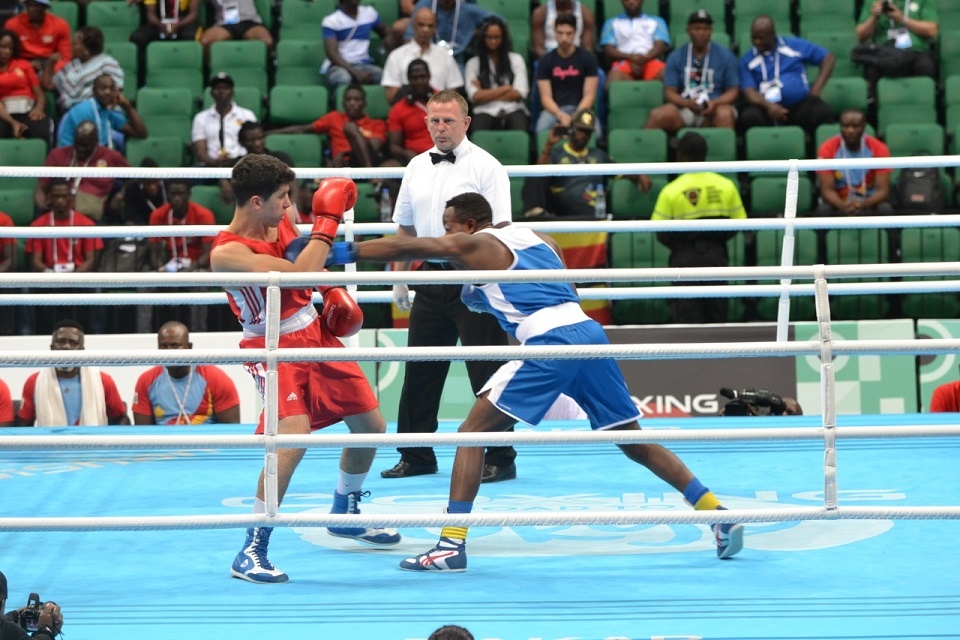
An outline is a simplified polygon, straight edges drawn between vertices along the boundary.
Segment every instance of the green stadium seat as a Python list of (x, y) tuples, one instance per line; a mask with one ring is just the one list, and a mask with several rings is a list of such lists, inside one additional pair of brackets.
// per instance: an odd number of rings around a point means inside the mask
[[(258, 87), (238, 85), (234, 89), (234, 100), (237, 105), (251, 110), (256, 116), (259, 121), (263, 121), (265, 112), (263, 97)], [(213, 105), (212, 91), (208, 86), (203, 93), (202, 109), (206, 109)]]
[(314, 40), (322, 42), (321, 31), (321, 24), (324, 17), (337, 9), (335, 0), (286, 0), (281, 4), (279, 40), (292, 39)]
[(190, 90), (186, 88), (157, 88), (145, 87), (140, 90), (138, 97), (138, 110), (146, 125), (149, 132), (179, 137), (184, 146), (189, 146), (191, 139), (191, 132), (193, 116), (195, 111), (193, 97)]
[(271, 120), (272, 125), (277, 127), (298, 124), (309, 124), (328, 112), (327, 107), (329, 101), (327, 88), (322, 86), (303, 86), (299, 87), (279, 85), (270, 90)]
[[(780, 229), (762, 229), (754, 232), (754, 243), (756, 255), (756, 265), (765, 267), (782, 265), (782, 251), (784, 231)], [(817, 232), (810, 229), (797, 229), (794, 238), (794, 251), (791, 265), (804, 266), (817, 264)], [(810, 321), (816, 317), (813, 296), (793, 296), (790, 302), (790, 321)], [(764, 297), (757, 300), (758, 320), (773, 321), (777, 319), (779, 302), (777, 297)], [(779, 281), (763, 280), (755, 284), (779, 284)]]
[[(275, 81), (275, 85), (309, 86), (319, 84), (325, 84), (325, 76), (318, 71), (326, 57), (323, 41), (314, 34), (314, 39), (284, 39), (277, 43), (276, 50), (276, 59), (277, 63)], [(303, 0), (292, 0), (299, 2)]]
[(651, 175), (650, 179), (652, 184), (651, 189), (646, 193), (638, 191), (636, 182), (623, 177), (617, 178), (610, 183), (608, 202), (608, 211), (613, 219), (618, 220), (649, 219), (654, 209), (658, 196), (668, 181), (665, 175)]
[(960, 74), (960, 29), (955, 29), (946, 31), (941, 27), (937, 48), (937, 53), (939, 60), (939, 66), (940, 78), (944, 83), (951, 75)]
[(268, 30), (272, 30), (275, 19), (274, 12), (275, 0), (254, 0), (254, 4), (257, 11), (265, 26)]
[[(750, 217), (784, 217), (784, 212), (787, 183), (787, 177), (768, 174), (752, 178), (750, 182)], [(812, 205), (812, 186), (810, 180), (805, 176), (801, 174), (798, 185), (797, 211), (798, 215), (811, 211)]]
[(737, 43), (742, 56), (752, 45), (749, 38), (750, 28), (755, 17), (759, 15), (768, 15), (773, 19), (778, 34), (783, 35), (791, 32), (790, 2), (771, 2), (767, 0), (734, 0), (733, 5), (734, 22), (733, 27), (733, 35), (738, 37)]
[(477, 6), (505, 18), (512, 28), (515, 24), (525, 22), (529, 25), (531, 11), (529, 3), (517, 2), (514, 0), (476, 0)]
[[(235, 81), (236, 86), (252, 86), (260, 90), (260, 95), (266, 97), (268, 88), (268, 76), (267, 72), (268, 50), (266, 44), (259, 40), (228, 40), (215, 42), (210, 47), (210, 59), (209, 63), (210, 77), (221, 72), (228, 72)], [(295, 2), (300, 0), (290, 0)]]
[[(648, 232), (633, 232), (611, 234), (610, 245), (611, 268), (660, 268), (668, 266), (669, 250), (657, 241), (654, 233)], [(617, 300), (613, 302), (613, 311), (614, 321), (618, 324), (664, 324), (670, 321), (669, 305), (666, 299), (654, 298), (652, 299), (637, 299)], [(613, 285), (617, 287), (660, 286), (669, 286), (664, 283), (638, 282), (620, 282)]]
[[(366, 113), (369, 117), (379, 119), (386, 120), (388, 114), (390, 109), (390, 105), (387, 101), (385, 88), (381, 85), (364, 85), (363, 88), (366, 95)], [(348, 85), (342, 85), (337, 87), (335, 94), (334, 104), (331, 105), (330, 109), (343, 110), (343, 98)]]
[(839, 117), (841, 112), (849, 108), (856, 108), (865, 111), (868, 99), (868, 86), (866, 80), (861, 77), (831, 77), (824, 88), (821, 97), (830, 107), (835, 116)]
[(898, 104), (889, 106), (879, 106), (877, 113), (877, 129), (879, 137), (885, 137), (888, 126), (895, 123), (908, 122), (920, 124), (933, 124), (937, 122), (937, 111), (934, 105), (919, 105)]
[[(782, 126), (760, 126), (752, 127), (745, 132), (745, 159), (752, 161), (802, 159), (807, 157), (804, 131), (801, 127), (792, 125)], [(755, 172), (751, 175), (769, 175), (769, 172)]]
[(887, 128), (885, 142), (889, 148), (892, 156), (900, 156), (907, 157), (917, 155), (940, 155), (944, 153), (945, 143), (944, 128), (937, 124), (916, 124), (892, 123)]
[(960, 30), (960, 8), (954, 0), (937, 0), (939, 24), (940, 24), (941, 36), (944, 31), (955, 30)]
[(530, 156), (530, 136), (526, 131), (508, 130), (503, 131), (483, 130), (474, 131), (471, 139), (473, 143), (487, 151), (505, 165), (527, 165), (531, 163)]
[(683, 128), (677, 132), (676, 136), (679, 141), (687, 132), (694, 132), (704, 137), (707, 142), (707, 154), (706, 161), (710, 162), (731, 161), (737, 160), (736, 133), (733, 129), (725, 128)]
[(266, 146), (273, 151), (283, 151), (289, 154), (297, 168), (315, 168), (322, 167), (322, 136), (310, 133), (297, 133), (295, 134), (271, 134), (267, 136)]
[(399, 0), (367, 0), (363, 3), (373, 7), (377, 10), (381, 20), (388, 28), (394, 22), (400, 18)]
[(137, 97), (139, 81), (139, 66), (137, 46), (130, 41), (114, 41), (105, 43), (104, 52), (117, 60), (124, 72), (124, 81), (123, 94), (128, 99), (135, 102)]
[(937, 123), (936, 104), (936, 84), (932, 78), (924, 77), (885, 78), (877, 81), (878, 131), (881, 136), (885, 136), (887, 125), (897, 122), (924, 123)]
[(662, 129), (632, 129), (617, 129), (614, 135), (609, 136), (608, 149), (611, 158), (620, 163), (661, 163), (667, 161), (667, 135)]
[[(691, 14), (700, 9), (706, 10), (714, 20), (713, 29), (715, 37), (719, 33), (726, 33), (726, 0), (672, 0), (668, 3), (669, 9), (669, 16), (664, 16), (671, 28), (681, 28), (685, 34), (687, 20)], [(644, 6), (645, 13), (648, 7)]]
[(194, 100), (199, 101), (205, 82), (203, 71), (203, 49), (201, 43), (194, 41), (155, 41), (147, 45), (145, 60), (146, 69), (145, 86), (153, 88), (187, 88)]
[[(836, 26), (825, 30), (809, 31), (804, 38), (829, 50), (836, 58), (836, 64), (827, 87), (836, 79), (851, 77), (863, 77), (863, 71), (862, 66), (853, 62), (851, 58), (851, 51), (858, 43), (853, 28), (839, 30)], [(811, 81), (816, 77), (820, 67), (808, 68), (808, 75)]]
[(855, 8), (855, 0), (799, 0), (797, 8), (799, 16), (799, 34), (805, 38), (819, 31), (846, 30), (853, 31), (856, 25), (857, 19)]
[(5, 185), (0, 190), (0, 211), (9, 215), (15, 226), (28, 226), (34, 219), (35, 208), (34, 201), (34, 188), (11, 188)]
[[(907, 263), (955, 261), (960, 254), (960, 229), (953, 227), (926, 227), (924, 228), (904, 228), (900, 232), (901, 262)], [(902, 301), (902, 311), (907, 318), (957, 318), (960, 314), (960, 293), (948, 291), (904, 294)], [(905, 280), (946, 279), (940, 276), (929, 278), (905, 278)]]
[(138, 6), (119, 1), (102, 2), (91, 2), (86, 5), (86, 24), (97, 26), (103, 33), (105, 42), (118, 41), (127, 41), (131, 33), (140, 26), (140, 12)]
[(664, 100), (663, 83), (656, 80), (649, 81), (622, 81), (611, 83), (608, 89), (608, 138), (612, 138), (612, 132), (617, 129), (635, 128), (644, 126), (651, 110), (663, 104)]
[(211, 210), (214, 214), (217, 224), (225, 225), (231, 223), (235, 208), (233, 204), (223, 202), (219, 185), (196, 185), (191, 187), (191, 193), (190, 200), (198, 204)]
[[(5, 138), (0, 140), (0, 165), (11, 166), (42, 166), (47, 156), (47, 145), (45, 141), (38, 139), (29, 139)], [(0, 188), (7, 189), (34, 189), (38, 178), (20, 177), (10, 177), (0, 182)]]
[(144, 158), (149, 157), (153, 158), (160, 167), (181, 167), (184, 163), (184, 145), (180, 138), (176, 136), (151, 135), (143, 139), (130, 138), (126, 144), (126, 157), (131, 166), (138, 167)]
[[(831, 229), (826, 231), (826, 264), (836, 265), (849, 264), (884, 264), (889, 262), (887, 237), (884, 229)], [(831, 313), (834, 320), (860, 320), (885, 318), (889, 308), (889, 297), (883, 294), (865, 294), (865, 295), (830, 296)], [(842, 282), (871, 282), (879, 279), (843, 279)]]
[(71, 32), (75, 31), (79, 25), (79, 7), (77, 3), (69, 0), (58, 0), (51, 3), (51, 13), (65, 20), (70, 27)]

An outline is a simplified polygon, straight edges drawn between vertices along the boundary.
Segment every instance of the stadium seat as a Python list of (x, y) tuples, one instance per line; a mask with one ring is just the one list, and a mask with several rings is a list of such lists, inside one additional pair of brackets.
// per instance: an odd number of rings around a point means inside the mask
[[(784, 213), (787, 183), (787, 177), (767, 174), (753, 177), (750, 182), (750, 217), (783, 217)], [(802, 214), (811, 211), (812, 193), (812, 186), (810, 181), (805, 175), (801, 175), (798, 184), (797, 213)]]
[[(745, 136), (745, 159), (751, 161), (799, 159), (803, 159), (807, 157), (804, 131), (801, 127), (792, 125), (782, 126), (755, 126), (747, 130)], [(768, 172), (755, 172), (751, 175), (761, 175)]]
[(71, 32), (75, 31), (79, 25), (79, 7), (77, 3), (69, 0), (58, 0), (51, 3), (51, 13), (65, 20), (70, 27)]
[[(364, 85), (363, 88), (366, 95), (366, 113), (369, 117), (384, 120), (386, 119), (390, 109), (390, 105), (387, 100), (385, 87), (381, 85)], [(338, 110), (342, 110), (343, 106), (343, 98), (348, 85), (342, 85), (336, 88), (334, 103), (331, 105), (331, 109)]]
[(214, 213), (215, 219), (217, 224), (225, 225), (231, 223), (235, 208), (233, 204), (223, 202), (219, 185), (196, 185), (191, 187), (191, 193), (190, 200), (200, 205), (209, 209)]
[(152, 88), (187, 88), (195, 101), (199, 101), (205, 82), (203, 74), (203, 49), (201, 43), (194, 41), (155, 41), (147, 45), (145, 61), (146, 69), (145, 86)]
[(861, 77), (832, 77), (823, 89), (821, 97), (831, 108), (834, 115), (838, 117), (843, 110), (850, 108), (856, 108), (866, 112), (868, 97), (868, 86), (866, 80)]
[(157, 88), (145, 87), (140, 90), (138, 98), (138, 109), (149, 132), (179, 137), (184, 146), (189, 146), (191, 138), (192, 121), (195, 110), (193, 97), (190, 90), (186, 88)]
[(733, 129), (725, 128), (684, 128), (679, 130), (676, 135), (679, 141), (687, 132), (694, 132), (704, 137), (707, 142), (707, 154), (706, 161), (710, 162), (731, 161), (737, 160), (736, 143), (736, 133)]
[(799, 36), (806, 38), (819, 31), (827, 31), (834, 30), (839, 31), (848, 30), (852, 32), (856, 26), (857, 18), (854, 0), (799, 0), (798, 4), (799, 24)]
[(327, 113), (326, 107), (329, 101), (327, 88), (322, 86), (296, 86), (279, 85), (270, 90), (270, 103), (271, 107), (270, 116), (271, 124), (277, 127), (295, 124), (305, 124), (310, 123)]
[(471, 139), (473, 143), (482, 148), (494, 156), (504, 165), (526, 165), (531, 163), (530, 156), (530, 136), (526, 131), (510, 130), (500, 131), (484, 130), (474, 131)]
[(149, 157), (155, 160), (160, 167), (181, 167), (184, 162), (184, 146), (180, 138), (176, 136), (165, 136), (157, 134), (142, 139), (130, 138), (126, 144), (126, 157), (131, 166), (138, 167), (144, 158)]
[(321, 24), (324, 17), (336, 9), (336, 0), (287, 0), (281, 3), (280, 18), (279, 41), (287, 39), (317, 40), (322, 43), (321, 30)]
[[(960, 229), (953, 227), (925, 227), (923, 228), (905, 228), (900, 231), (901, 262), (906, 263), (955, 261), (960, 254)], [(960, 313), (960, 294), (952, 291), (940, 291), (936, 292), (904, 294), (902, 301), (902, 311), (907, 318), (957, 318)], [(944, 279), (942, 276), (929, 278), (904, 278), (907, 280)]]
[[(754, 243), (756, 255), (756, 265), (765, 267), (782, 265), (782, 252), (784, 233), (783, 229), (762, 229), (754, 232)], [(790, 265), (804, 266), (817, 264), (817, 231), (810, 229), (797, 229), (794, 238), (794, 250)], [(802, 321), (815, 319), (815, 311), (813, 296), (795, 296), (790, 298), (790, 321)], [(779, 302), (777, 297), (763, 297), (756, 300), (758, 319), (765, 321), (773, 321), (777, 319)], [(779, 284), (779, 281), (765, 280), (756, 282), (756, 284)]]
[[(256, 116), (258, 120), (263, 120), (265, 113), (263, 96), (261, 94), (259, 88), (255, 87), (237, 85), (234, 90), (234, 100), (237, 105), (251, 110)], [(203, 100), (201, 105), (203, 109), (209, 108), (213, 103), (212, 93), (209, 86), (203, 91)]]
[(117, 60), (124, 72), (124, 81), (123, 94), (128, 99), (135, 102), (138, 91), (139, 81), (139, 67), (137, 46), (130, 41), (114, 41), (105, 43), (104, 52)]
[(290, 155), (297, 168), (315, 168), (322, 167), (322, 136), (310, 133), (297, 133), (295, 134), (271, 134), (267, 136), (266, 146), (273, 151), (283, 151)]
[(643, 127), (651, 110), (664, 103), (663, 83), (655, 80), (650, 81), (623, 81), (611, 83), (608, 89), (608, 126), (607, 137), (612, 139), (612, 132), (617, 129)]
[[(262, 96), (266, 97), (268, 88), (267, 61), (268, 50), (266, 44), (259, 40), (229, 40), (214, 42), (210, 47), (210, 77), (221, 72), (228, 72), (234, 80), (237, 87), (244, 86), (256, 87)], [(302, 0), (290, 0), (296, 2)]]
[(274, 0), (254, 0), (254, 4), (258, 14), (262, 20), (264, 25), (268, 30), (272, 30), (275, 19), (274, 12), (274, 6), (278, 3)]
[(954, 0), (937, 0), (939, 23), (942, 37), (944, 31), (955, 30), (960, 30), (960, 8)]
[[(826, 256), (827, 264), (835, 265), (848, 264), (884, 264), (889, 261), (887, 236), (883, 229), (831, 229), (826, 231)], [(883, 294), (865, 294), (859, 295), (830, 296), (831, 315), (837, 320), (856, 320), (885, 318), (889, 307), (889, 298)], [(843, 279), (843, 282), (866, 282), (884, 279)]]
[(889, 125), (886, 132), (885, 141), (890, 150), (892, 156), (939, 155), (944, 154), (945, 142), (944, 128), (937, 124), (909, 124), (896, 122)]
[(753, 21), (758, 15), (769, 15), (774, 21), (778, 35), (785, 35), (792, 32), (789, 2), (769, 2), (769, 0), (734, 0), (733, 5), (734, 22), (733, 27), (733, 33), (738, 39), (739, 50), (742, 56), (752, 45), (749, 38), (750, 29)]
[[(669, 4), (669, 16), (664, 16), (671, 28), (681, 28), (685, 34), (686, 23), (691, 14), (700, 9), (706, 10), (714, 20), (713, 30), (715, 36), (721, 33), (726, 33), (726, 0), (672, 0)], [(644, 5), (644, 12), (648, 9)], [(649, 4), (657, 4), (655, 1)]]
[(377, 11), (381, 21), (388, 27), (400, 17), (399, 2), (396, 0), (367, 0), (363, 3), (374, 7)]
[(936, 85), (934, 79), (927, 77), (915, 77), (889, 78), (885, 77), (877, 81), (878, 131), (881, 136), (885, 136), (886, 126), (895, 122), (928, 123), (937, 123), (936, 106)]
[[(668, 266), (669, 250), (657, 241), (654, 232), (622, 232), (611, 234), (610, 245), (611, 268), (659, 268)], [(663, 324), (670, 321), (669, 305), (666, 299), (658, 298), (650, 299), (638, 299), (616, 300), (613, 304), (613, 313), (615, 324)], [(617, 282), (614, 287), (663, 286), (669, 285), (647, 282)]]
[[(9, 166), (42, 166), (47, 156), (47, 146), (45, 141), (39, 139), (17, 138), (2, 138), (0, 142), (0, 165)], [(0, 188), (7, 189), (34, 189), (38, 178), (24, 177), (10, 177), (3, 179), (0, 183)]]
[(5, 185), (0, 190), (0, 210), (9, 215), (12, 221), (15, 226), (28, 226), (34, 219), (35, 206), (34, 203), (34, 188), (11, 188)]
[[(851, 51), (858, 43), (853, 28), (845, 30), (836, 30), (837, 26), (826, 30), (808, 31), (804, 38), (829, 50), (836, 58), (836, 63), (827, 88), (837, 78), (862, 77), (863, 72), (862, 66), (853, 62), (851, 58)], [(808, 68), (808, 75), (812, 83), (819, 71), (819, 67)]]
[(86, 5), (86, 17), (85, 24), (97, 26), (103, 33), (105, 42), (118, 41), (127, 41), (132, 32), (140, 26), (140, 12), (138, 6), (119, 1), (110, 2), (91, 2)]
[[(318, 71), (326, 57), (323, 40), (314, 36), (314, 39), (284, 39), (277, 43), (276, 52), (277, 65), (276, 70), (275, 85), (309, 86), (319, 84), (325, 84), (325, 76)], [(290, 0), (299, 2), (303, 0)]]
[(914, 105), (901, 104), (897, 105), (879, 107), (877, 113), (877, 129), (879, 137), (885, 137), (887, 128), (890, 124), (901, 122), (909, 122), (919, 124), (933, 124), (937, 122), (937, 111), (933, 105)]
[(650, 175), (652, 184), (651, 189), (646, 193), (638, 191), (636, 182), (623, 177), (617, 178), (610, 183), (608, 202), (608, 211), (613, 219), (620, 220), (649, 219), (654, 209), (658, 196), (668, 181), (665, 175)]
[(488, 11), (495, 13), (504, 18), (512, 28), (518, 22), (526, 22), (529, 26), (531, 10), (528, 3), (518, 2), (514, 0), (476, 0), (477, 6)]
[(945, 82), (951, 75), (960, 74), (960, 29), (955, 29), (947, 31), (941, 28), (937, 46), (937, 52), (939, 60), (940, 81)]
[(662, 129), (649, 129), (631, 128), (629, 129), (617, 129), (614, 135), (609, 136), (608, 145), (609, 156), (619, 163), (662, 163), (667, 161), (667, 135)]

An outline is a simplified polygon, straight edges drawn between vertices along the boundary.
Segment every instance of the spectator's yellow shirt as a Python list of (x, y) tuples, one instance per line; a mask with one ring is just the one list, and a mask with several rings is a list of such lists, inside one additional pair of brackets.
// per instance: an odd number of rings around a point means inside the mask
[(683, 174), (665, 186), (659, 195), (651, 219), (655, 220), (685, 220), (705, 218), (720, 218), (741, 219), (747, 217), (737, 186), (733, 181), (715, 172)]

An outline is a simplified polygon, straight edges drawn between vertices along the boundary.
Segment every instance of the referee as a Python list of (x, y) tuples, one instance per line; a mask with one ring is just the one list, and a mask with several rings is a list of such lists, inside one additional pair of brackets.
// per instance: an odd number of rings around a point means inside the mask
[[(511, 222), (511, 198), (507, 171), (494, 157), (468, 140), (466, 134), (471, 120), (465, 99), (456, 91), (446, 90), (432, 95), (426, 106), (426, 124), (435, 147), (412, 158), (404, 173), (393, 217), (399, 226), (397, 236), (438, 237), (445, 235), (442, 216), (446, 200), (465, 192), (475, 192), (485, 196), (493, 210), (493, 223), (499, 227)], [(408, 341), (410, 347), (456, 346), (458, 340), (465, 346), (500, 346), (509, 344), (506, 335), (493, 315), (472, 313), (460, 300), (461, 284), (419, 285), (411, 308), (408, 285), (398, 284), (393, 289), (394, 303), (402, 310), (410, 310)], [(449, 369), (449, 362), (407, 362), (398, 413), (398, 433), (436, 433), (441, 395)], [(401, 460), (393, 467), (380, 473), (383, 478), (399, 478), (436, 473), (438, 469), (434, 450), (429, 447), (400, 447)], [(515, 451), (512, 447), (489, 447), (485, 455), (482, 482), (493, 482), (516, 478)], [(497, 361), (467, 361), (466, 365), (473, 393), (478, 393), (486, 381), (504, 363)], [(441, 262), (423, 262), (419, 270), (445, 270), (447, 265)], [(410, 262), (394, 263), (394, 270), (410, 270)]]

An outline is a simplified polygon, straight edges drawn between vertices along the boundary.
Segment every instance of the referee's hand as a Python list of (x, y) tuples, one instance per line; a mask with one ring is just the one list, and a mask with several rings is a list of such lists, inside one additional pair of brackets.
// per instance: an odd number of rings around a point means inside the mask
[(397, 284), (393, 286), (393, 302), (399, 310), (405, 312), (411, 310), (411, 302), (408, 285), (403, 284)]

